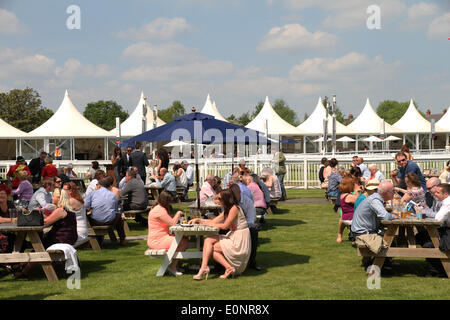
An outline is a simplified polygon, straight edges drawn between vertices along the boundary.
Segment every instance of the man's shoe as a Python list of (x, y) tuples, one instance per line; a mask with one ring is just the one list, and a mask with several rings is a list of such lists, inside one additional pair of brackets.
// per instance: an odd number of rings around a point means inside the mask
[(120, 242), (120, 246), (126, 246), (126, 240), (121, 240)]
[(253, 264), (255, 265), (251, 265), (250, 268), (256, 270), (257, 271), (261, 271), (262, 270), (261, 267), (257, 266), (259, 265)]

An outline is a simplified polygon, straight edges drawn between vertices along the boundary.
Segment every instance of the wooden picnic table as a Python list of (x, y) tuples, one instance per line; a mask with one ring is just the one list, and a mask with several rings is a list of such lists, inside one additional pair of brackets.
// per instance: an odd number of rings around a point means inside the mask
[(160, 193), (165, 189), (162, 187), (153, 186), (145, 185), (145, 187), (148, 192), (149, 196), (149, 200), (152, 200), (157, 201)]
[[(216, 204), (207, 204), (203, 202), (204, 203), (200, 203), (200, 210), (201, 214), (205, 214), (209, 211), (214, 213), (214, 215), (218, 216), (220, 213), (222, 209), (222, 208), (220, 205)], [(197, 209), (197, 201), (193, 201), (188, 207), (190, 209)]]
[[(384, 238), (388, 247), (386, 250), (382, 250), (379, 254), (375, 254), (365, 247), (358, 247), (358, 256), (374, 256), (375, 258), (373, 265), (378, 266), (380, 271), (384, 263), (386, 257), (416, 258), (438, 258), (440, 259), (448, 277), (450, 278), (450, 251), (442, 252), (439, 248), (439, 236), (438, 227), (442, 225), (443, 223), (430, 218), (423, 219), (413, 218), (405, 218), (407, 219), (382, 220), (381, 223), (387, 227)], [(414, 228), (422, 227), (426, 229), (435, 248), (425, 248), (417, 247), (414, 235)], [(407, 247), (391, 247), (393, 240), (399, 230), (399, 236), (404, 236), (401, 234), (401, 228), (405, 228), (406, 232)], [(373, 272), (368, 272), (370, 276)]]
[[(165, 255), (162, 263), (156, 275), (157, 276), (163, 276), (168, 267), (173, 259), (193, 259), (202, 258), (202, 247), (201, 238), (204, 236), (209, 236), (218, 234), (219, 230), (218, 228), (202, 225), (194, 225), (186, 227), (180, 225), (176, 225), (169, 228), (169, 232), (175, 235), (175, 239), (172, 243), (169, 249)], [(184, 236), (191, 237), (195, 237), (196, 243), (195, 251), (188, 251), (178, 252), (176, 251), (181, 241)]]
[[(49, 281), (58, 281), (58, 278), (52, 264), (53, 261), (64, 261), (64, 253), (60, 254), (46, 252), (38, 233), (44, 231), (44, 226), (38, 226), (26, 227), (18, 226), (14, 223), (7, 223), (5, 224), (0, 224), (0, 233), (8, 232), (12, 232), (17, 234), (12, 253), (6, 253), (0, 254), (0, 263), (10, 264), (13, 263), (19, 263), (32, 262), (39, 263), (44, 271), (46, 276)], [(24, 240), (28, 236), (35, 252), (20, 253)]]

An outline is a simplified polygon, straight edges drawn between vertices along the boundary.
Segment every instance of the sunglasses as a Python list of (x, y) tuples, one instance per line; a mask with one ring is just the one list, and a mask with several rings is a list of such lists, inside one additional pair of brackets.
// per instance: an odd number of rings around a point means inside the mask
[(223, 199), (220, 197), (218, 197), (217, 200), (221, 201)]
[(63, 181), (61, 180), (56, 180), (55, 183), (61, 183)]
[(407, 160), (405, 159), (401, 159), (396, 161), (399, 163), (404, 162)]

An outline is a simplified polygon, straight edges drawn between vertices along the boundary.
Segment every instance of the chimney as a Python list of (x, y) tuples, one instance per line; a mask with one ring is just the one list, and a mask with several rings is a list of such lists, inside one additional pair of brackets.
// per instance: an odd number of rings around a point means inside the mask
[(348, 115), (348, 120), (353, 120), (353, 115), (351, 114)]
[(428, 118), (431, 114), (431, 112), (428, 108), (426, 111), (426, 115)]
[(447, 110), (448, 109), (443, 109), (443, 114), (442, 112), (443, 115), (446, 114)]

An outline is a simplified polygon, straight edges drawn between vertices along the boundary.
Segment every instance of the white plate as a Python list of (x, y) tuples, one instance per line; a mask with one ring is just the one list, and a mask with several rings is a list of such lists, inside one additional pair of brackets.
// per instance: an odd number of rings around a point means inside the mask
[(192, 224), (180, 224), (181, 226), (186, 227), (191, 227), (194, 225)]

